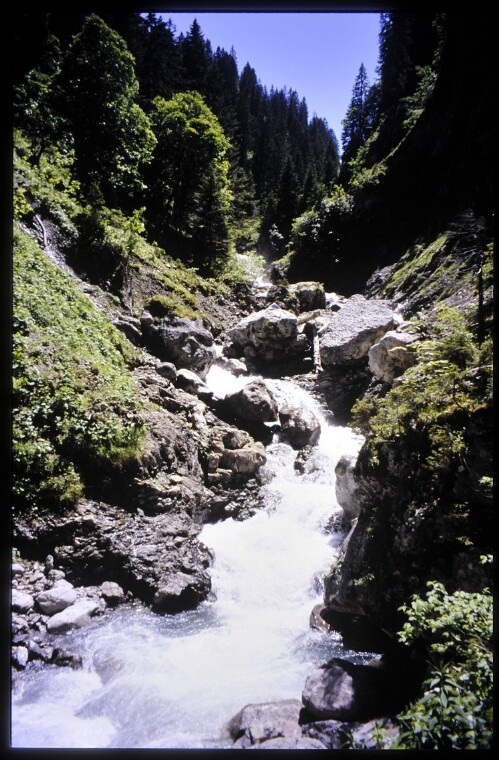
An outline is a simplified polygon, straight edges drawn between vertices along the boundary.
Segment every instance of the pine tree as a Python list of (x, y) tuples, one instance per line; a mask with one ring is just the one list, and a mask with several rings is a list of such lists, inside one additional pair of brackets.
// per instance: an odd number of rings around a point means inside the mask
[(369, 122), (367, 104), (370, 87), (365, 67), (362, 62), (354, 84), (352, 94), (352, 98), (345, 118), (342, 122), (343, 127), (342, 134), (343, 160), (345, 164), (356, 154), (358, 150), (366, 141), (369, 131)]
[(98, 190), (102, 194), (105, 201), (115, 206), (127, 205), (134, 193), (143, 188), (141, 172), (143, 165), (150, 160), (155, 141), (148, 118), (135, 101), (138, 93), (138, 82), (135, 75), (134, 60), (122, 38), (107, 26), (101, 18), (92, 14), (86, 20), (81, 30), (73, 39), (63, 60), (57, 82), (62, 94), (60, 105), (74, 140), (77, 174), (85, 194)]

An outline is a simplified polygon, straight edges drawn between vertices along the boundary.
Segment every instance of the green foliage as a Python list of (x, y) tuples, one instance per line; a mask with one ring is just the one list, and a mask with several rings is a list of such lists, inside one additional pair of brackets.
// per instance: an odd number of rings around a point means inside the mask
[(119, 205), (144, 186), (141, 170), (149, 161), (156, 141), (147, 116), (135, 101), (139, 87), (135, 72), (135, 62), (123, 39), (106, 25), (101, 18), (93, 14), (87, 17), (80, 32), (73, 38), (64, 58), (57, 79), (57, 84), (61, 91), (60, 107), (74, 140), (77, 173), (87, 197), (96, 186), (110, 205)]
[(415, 434), (427, 443), (419, 449), (424, 459), (422, 465), (433, 471), (445, 469), (453, 459), (464, 451), (465, 445), (463, 437), (465, 415), (483, 405), (483, 387), (492, 368), (480, 364), (481, 355), (463, 318), (455, 309), (441, 306), (434, 321), (426, 323), (428, 337), (419, 341), (416, 347), (418, 362), (407, 370), (385, 397), (362, 399), (356, 402), (352, 410), (353, 422), (366, 436), (374, 457), (377, 443)]
[(36, 210), (57, 222), (61, 231), (71, 239), (76, 237), (74, 218), (81, 208), (78, 201), (79, 183), (74, 177), (73, 170), (75, 157), (72, 149), (54, 144), (46, 146), (41, 155), (36, 156), (32, 141), (20, 129), (15, 129), (13, 134), (14, 206), (14, 218), (21, 219), (30, 215)]
[(407, 619), (399, 633), (399, 640), (406, 645), (422, 638), (427, 643), (432, 666), (430, 674), (423, 685), (424, 695), (397, 717), (400, 729), (399, 737), (391, 748), (399, 749), (486, 749), (492, 746), (492, 646), (493, 624), (492, 597), (487, 588), (481, 593), (470, 593), (459, 590), (450, 595), (441, 583), (430, 581), (427, 585), (428, 591), (424, 599), (416, 595), (401, 610)]
[(152, 169), (153, 177), (150, 190), (149, 204), (153, 212), (154, 229), (160, 234), (164, 234), (170, 227), (190, 239), (197, 263), (206, 264), (213, 270), (220, 261), (226, 258), (229, 247), (228, 228), (232, 197), (228, 173), (230, 168), (227, 156), (230, 145), (218, 120), (198, 92), (179, 93), (168, 101), (158, 97), (153, 101), (151, 116), (153, 127), (157, 140)]
[(125, 363), (134, 360), (134, 352), (125, 340), (100, 312), (96, 310), (62, 271), (58, 270), (38, 248), (29, 236), (16, 229), (14, 239), (13, 394), (13, 500), (15, 509), (62, 508), (75, 502), (82, 493), (88, 474), (106, 473), (122, 466), (139, 455), (143, 434), (140, 402)]

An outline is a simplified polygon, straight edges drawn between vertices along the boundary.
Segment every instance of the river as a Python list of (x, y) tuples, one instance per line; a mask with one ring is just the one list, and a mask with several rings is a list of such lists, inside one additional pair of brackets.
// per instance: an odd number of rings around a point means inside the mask
[[(195, 610), (174, 615), (158, 615), (140, 605), (127, 604), (94, 619), (88, 627), (61, 636), (63, 646), (82, 655), (84, 665), (79, 669), (44, 666), (21, 673), (13, 685), (12, 710), (12, 743), (13, 747), (122, 748), (224, 748), (232, 746), (225, 724), (246, 704), (294, 698), (300, 699), (306, 677), (314, 667), (337, 655), (361, 662), (369, 655), (344, 651), (340, 636), (311, 629), (308, 622), (313, 605), (322, 601), (321, 578), (338, 552), (344, 534), (327, 528), (333, 515), (341, 511), (334, 497), (334, 468), (341, 454), (357, 453), (363, 440), (350, 429), (329, 423), (315, 399), (290, 380), (265, 380), (280, 403), (310, 408), (321, 422), (321, 437), (300, 473), (294, 467), (297, 452), (276, 437), (267, 448), (267, 464), (263, 467), (265, 507), (245, 521), (228, 520), (204, 526), (199, 539), (213, 550), (216, 558), (211, 569), (213, 596)], [(210, 372), (206, 382), (219, 396), (238, 387), (249, 378), (235, 378), (216, 366)]]

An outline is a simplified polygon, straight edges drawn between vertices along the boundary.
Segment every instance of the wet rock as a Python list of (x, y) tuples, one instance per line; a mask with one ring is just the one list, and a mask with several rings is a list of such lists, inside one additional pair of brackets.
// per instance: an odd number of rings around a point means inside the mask
[(14, 612), (25, 613), (32, 609), (34, 606), (34, 600), (30, 594), (13, 588), (11, 596), (11, 607)]
[(74, 588), (69, 584), (66, 586), (56, 586), (43, 592), (36, 597), (36, 602), (42, 613), (49, 615), (53, 615), (65, 609), (74, 603), (77, 598), (77, 594)]
[(124, 591), (118, 583), (106, 581), (100, 585), (100, 591), (107, 604), (112, 607), (116, 606), (125, 601), (125, 595)]
[(90, 600), (80, 600), (60, 612), (53, 615), (47, 622), (47, 630), (51, 633), (64, 633), (70, 630), (80, 628), (90, 623), (92, 616), (101, 611), (101, 609), (98, 603)]
[(195, 608), (201, 601), (207, 597), (210, 589), (210, 584), (208, 578), (202, 579), (182, 572), (178, 572), (171, 576), (155, 593), (152, 601), (154, 608), (158, 611), (172, 613), (188, 609)]
[(27, 647), (23, 646), (12, 646), (11, 649), (11, 663), (19, 670), (24, 670), (28, 664), (29, 654)]
[(237, 355), (244, 355), (247, 361), (258, 364), (286, 364), (298, 360), (302, 360), (310, 350), (310, 345), (306, 336), (298, 332), (298, 323), (296, 315), (286, 310), (272, 306), (249, 315), (227, 332)]
[(369, 348), (368, 357), (370, 371), (379, 379), (386, 383), (392, 384), (394, 379), (404, 373), (406, 369), (416, 363), (417, 357), (413, 344), (419, 339), (415, 333), (396, 331), (389, 331), (376, 343)]
[(264, 381), (258, 380), (246, 384), (242, 389), (225, 397), (224, 406), (232, 412), (235, 416), (247, 421), (258, 422), (264, 422), (276, 420), (278, 408), (277, 403), (272, 393)]
[(283, 434), (291, 445), (297, 449), (310, 445), (314, 445), (318, 442), (321, 432), (321, 427), (319, 422), (315, 416), (311, 411), (304, 409), (292, 407), (284, 407), (279, 412), (279, 418)]
[(368, 300), (360, 295), (354, 295), (347, 300), (340, 310), (331, 316), (328, 324), (319, 330), (320, 357), (323, 368), (351, 363), (366, 356), (371, 346), (375, 343), (387, 332), (395, 327), (395, 320), (392, 306), (390, 301), (382, 300)]
[(51, 663), (61, 667), (70, 667), (74, 669), (81, 667), (82, 663), (82, 657), (65, 649), (57, 647), (53, 649), (52, 657), (50, 659)]
[(354, 476), (354, 469), (357, 457), (353, 455), (343, 455), (339, 460), (335, 468), (336, 484), (335, 483), (336, 500), (350, 520), (357, 518), (360, 512), (360, 505), (358, 499), (358, 491)]
[(313, 671), (306, 680), (302, 696), (303, 704), (312, 715), (320, 719), (351, 720), (368, 720), (386, 714), (393, 706), (390, 692), (386, 690), (389, 685), (386, 675), (381, 669), (367, 665), (357, 665), (339, 658), (335, 658)]
[(178, 369), (176, 383), (178, 387), (193, 395), (197, 396), (205, 400), (211, 399), (213, 393), (198, 375), (193, 371), (186, 369)]

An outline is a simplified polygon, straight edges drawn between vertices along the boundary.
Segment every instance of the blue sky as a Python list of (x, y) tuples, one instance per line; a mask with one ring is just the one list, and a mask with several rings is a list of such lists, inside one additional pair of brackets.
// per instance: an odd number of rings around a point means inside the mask
[(350, 103), (354, 81), (362, 62), (365, 66), (371, 84), (377, 78), (379, 14), (371, 12), (344, 13), (338, 12), (323, 13), (303, 12), (203, 13), (183, 12), (161, 14), (166, 21), (169, 17), (175, 25), (177, 35), (188, 32), (193, 20), (197, 18), (205, 38), (209, 39), (214, 51), (218, 46), (229, 51), (234, 46), (240, 73), (247, 62), (253, 67), (262, 85), (279, 89), (286, 86), (297, 91), (300, 98), (305, 97), (310, 119), (314, 113), (326, 120), (335, 133), (341, 146), (341, 122)]

